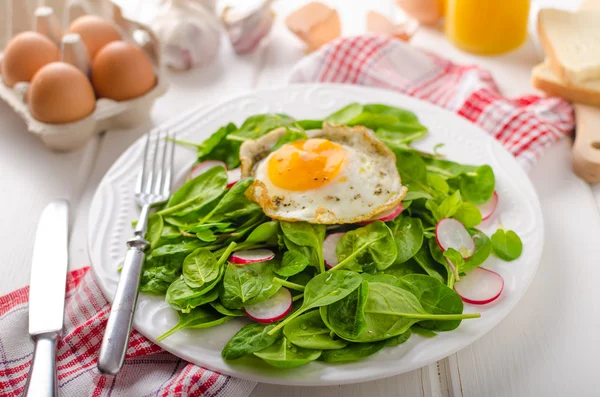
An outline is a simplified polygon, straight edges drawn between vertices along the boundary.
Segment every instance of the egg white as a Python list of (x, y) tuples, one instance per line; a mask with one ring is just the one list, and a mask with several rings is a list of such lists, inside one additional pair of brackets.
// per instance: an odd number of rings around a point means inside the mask
[(406, 193), (406, 188), (402, 186), (395, 162), (395, 154), (376, 138), (373, 132), (363, 127), (334, 126), (325, 123), (322, 130), (314, 130), (307, 133), (310, 138), (323, 138), (339, 144), (345, 149), (346, 164), (336, 177), (327, 184), (315, 189), (303, 191), (293, 191), (281, 188), (272, 183), (268, 175), (268, 163), (273, 153), (266, 155), (281, 136), (285, 133), (285, 129), (277, 129), (255, 141), (245, 142), (241, 148), (242, 172), (243, 176), (252, 176), (256, 179), (245, 194), (262, 207), (267, 216), (276, 219), (291, 221), (302, 221), (321, 224), (333, 224), (354, 223), (369, 219), (399, 204)]

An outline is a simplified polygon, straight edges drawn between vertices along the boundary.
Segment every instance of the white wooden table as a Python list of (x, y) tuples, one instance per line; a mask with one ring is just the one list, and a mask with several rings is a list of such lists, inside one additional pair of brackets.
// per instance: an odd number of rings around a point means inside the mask
[[(598, 396), (600, 386), (596, 359), (600, 354), (600, 300), (598, 293), (600, 246), (600, 188), (590, 186), (577, 178), (570, 169), (570, 142), (565, 140), (550, 149), (530, 174), (539, 196), (545, 219), (546, 242), (539, 272), (519, 306), (495, 329), (476, 343), (452, 356), (428, 367), (388, 379), (355, 385), (316, 388), (284, 387), (261, 384), (255, 390), (252, 396), (345, 396), (368, 397), (415, 396), (511, 397), (530, 396)], [(0, 236), (3, 257), (0, 266), (0, 295), (28, 284), (31, 250), (38, 216), (47, 202), (55, 197), (67, 197), (72, 203), (73, 221), (70, 255), (72, 269), (89, 265), (86, 244), (88, 208), (96, 187), (107, 169), (130, 144), (148, 130), (150, 124), (133, 130), (109, 131), (93, 140), (80, 152), (65, 154), (51, 153), (33, 136), (27, 132), (23, 123), (4, 103), (0, 103)], [(188, 108), (204, 103), (214, 103), (224, 96), (256, 88), (285, 84), (287, 73), (295, 62), (303, 56), (303, 46), (284, 28), (280, 18), (267, 43), (251, 55), (236, 57), (226, 42), (217, 61), (206, 69), (169, 75), (171, 87), (167, 94), (158, 100), (152, 112), (152, 124), (160, 123)], [(529, 82), (530, 67), (539, 62), (539, 56), (530, 42), (509, 55), (485, 58), (468, 55), (453, 48), (438, 30), (422, 29), (413, 40), (414, 45), (431, 50), (462, 63), (478, 63), (490, 69), (503, 91), (508, 97), (532, 92)], [(365, 11), (370, 8), (389, 13), (393, 6), (391, 0), (371, 0), (367, 2), (332, 0), (327, 2), (340, 10), (346, 35), (363, 31)], [(144, 20), (151, 15), (152, 7), (148, 0), (121, 0), (128, 12)], [(276, 3), (275, 8), (280, 17), (304, 2), (287, 0)]]

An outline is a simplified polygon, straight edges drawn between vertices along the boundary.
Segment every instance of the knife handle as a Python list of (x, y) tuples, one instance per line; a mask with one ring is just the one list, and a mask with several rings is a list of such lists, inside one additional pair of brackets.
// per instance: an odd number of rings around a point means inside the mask
[(56, 370), (56, 349), (58, 333), (53, 332), (51, 333), (45, 333), (32, 336), (35, 344), (32, 362), (29, 375), (26, 382), (24, 396), (27, 397), (58, 397), (58, 388)]
[(119, 373), (124, 362), (130, 336), (134, 311), (137, 299), (140, 278), (145, 255), (144, 251), (149, 247), (149, 243), (142, 237), (137, 236), (127, 242), (128, 247), (116, 292), (100, 349), (98, 360), (98, 369), (102, 374), (115, 375)]

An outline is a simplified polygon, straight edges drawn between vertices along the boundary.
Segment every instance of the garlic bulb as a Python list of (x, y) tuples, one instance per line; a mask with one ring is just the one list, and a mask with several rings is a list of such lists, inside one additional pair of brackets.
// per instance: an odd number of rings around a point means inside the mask
[(253, 51), (267, 35), (271, 30), (274, 18), (274, 14), (271, 8), (272, 0), (264, 0), (260, 5), (252, 7), (250, 10), (241, 10), (229, 6), (225, 7), (221, 15), (221, 19), (226, 29), (229, 38), (236, 53), (241, 54), (247, 53)]
[(195, 67), (199, 67), (211, 62), (217, 54), (220, 46), (221, 32), (217, 17), (211, 9), (214, 5), (212, 0), (197, 1), (191, 0), (166, 0), (156, 16), (151, 25), (163, 48), (162, 57), (163, 61), (167, 66), (179, 70), (187, 70)]

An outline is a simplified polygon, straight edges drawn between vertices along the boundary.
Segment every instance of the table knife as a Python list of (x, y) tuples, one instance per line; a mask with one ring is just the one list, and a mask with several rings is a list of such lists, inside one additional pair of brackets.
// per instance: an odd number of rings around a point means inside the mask
[(66, 279), (68, 266), (68, 216), (69, 204), (65, 199), (51, 202), (43, 211), (37, 229), (33, 252), (29, 297), (29, 333), (35, 344), (32, 362), (25, 389), (25, 397), (58, 397), (58, 390), (56, 372), (56, 348), (57, 340), (63, 327)]

